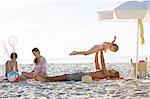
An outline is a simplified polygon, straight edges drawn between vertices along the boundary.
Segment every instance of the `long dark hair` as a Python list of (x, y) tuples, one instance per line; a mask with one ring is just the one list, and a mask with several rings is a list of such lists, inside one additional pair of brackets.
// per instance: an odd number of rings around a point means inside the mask
[[(38, 48), (33, 48), (32, 51), (33, 53), (34, 51), (39, 53), (40, 55), (40, 52)], [(38, 61), (37, 56), (34, 60), (34, 63), (38, 63)]]

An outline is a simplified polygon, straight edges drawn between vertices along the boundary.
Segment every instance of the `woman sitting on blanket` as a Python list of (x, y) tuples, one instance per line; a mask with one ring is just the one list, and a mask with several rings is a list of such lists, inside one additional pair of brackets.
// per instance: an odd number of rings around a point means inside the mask
[[(39, 81), (46, 82), (61, 81), (68, 81), (73, 80), (77, 81), (81, 80), (83, 76), (87, 75), (91, 76), (93, 80), (100, 79), (108, 78), (106, 79), (114, 78), (118, 78), (120, 76), (118, 71), (111, 69), (112, 70), (107, 70), (105, 64), (103, 53), (103, 50), (109, 49), (115, 52), (118, 50), (118, 46), (113, 44), (116, 38), (115, 36), (115, 39), (111, 42), (113, 43), (104, 42), (106, 43), (102, 45), (98, 45), (102, 47), (99, 48), (95, 47), (92, 49), (88, 51), (83, 51), (79, 52), (75, 51), (69, 55), (83, 54), (86, 55), (93, 53), (97, 53), (95, 55), (95, 64), (97, 71), (95, 72), (83, 73), (83, 72), (71, 74), (66, 74), (58, 76), (48, 77), (40, 75), (39, 74), (37, 78)], [(101, 60), (102, 69), (101, 71), (98, 63), (98, 54), (99, 50), (101, 53), (101, 58), (100, 56)]]
[(36, 79), (36, 76), (40, 74), (41, 75), (46, 76), (47, 75), (46, 70), (46, 60), (40, 53), (40, 52), (38, 48), (34, 48), (32, 51), (32, 52), (35, 57), (33, 65), (34, 66), (34, 70), (31, 72), (22, 72), (22, 74), (21, 74), (23, 78), (30, 79)]

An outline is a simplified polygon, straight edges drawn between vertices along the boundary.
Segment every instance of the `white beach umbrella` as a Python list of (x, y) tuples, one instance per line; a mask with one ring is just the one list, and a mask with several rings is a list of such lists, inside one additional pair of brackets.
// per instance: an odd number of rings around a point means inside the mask
[[(125, 2), (124, 2), (118, 5), (116, 5), (113, 7), (107, 10), (102, 10), (97, 12), (98, 14), (98, 20), (104, 20), (119, 21), (125, 21), (131, 19), (136, 20), (138, 21), (137, 30), (137, 41), (136, 56), (136, 76), (137, 74), (138, 57), (138, 46), (139, 38), (138, 40), (139, 36), (139, 28), (143, 29), (141, 20), (146, 21), (150, 21), (150, 1), (127, 1)], [(143, 44), (144, 42), (144, 37), (143, 39)], [(136, 77), (137, 79), (137, 76)]]
[(98, 11), (98, 19), (101, 20), (107, 20), (118, 21), (122, 21), (130, 19), (144, 19), (144, 21), (149, 21), (150, 17), (149, 14), (150, 16), (150, 1), (125, 1), (127, 2), (122, 2), (113, 6), (108, 8), (109, 9)]

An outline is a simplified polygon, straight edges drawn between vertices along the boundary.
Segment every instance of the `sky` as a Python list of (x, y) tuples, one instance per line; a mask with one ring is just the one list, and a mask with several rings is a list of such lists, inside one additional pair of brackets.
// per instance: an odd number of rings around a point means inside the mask
[[(18, 54), (18, 60), (21, 62), (25, 62), (25, 60), (29, 60), (29, 63), (33, 61), (32, 49), (35, 47), (39, 48), (41, 53), (47, 60), (55, 58), (68, 58), (72, 59), (79, 58), (89, 58), (93, 59), (94, 55), (84, 56), (69, 56), (69, 52), (70, 53), (75, 50), (79, 51), (82, 50), (87, 50), (96, 44), (100, 44), (105, 41), (112, 41), (114, 36), (118, 36), (116, 42), (119, 46), (119, 51), (115, 53), (109, 51), (104, 55), (110, 58), (118, 57), (135, 56), (136, 52), (136, 41), (137, 23), (132, 21), (124, 22), (117, 22), (99, 21), (97, 17), (97, 12), (101, 9), (106, 8), (112, 5), (125, 1), (126, 0), (1, 0), (0, 3), (0, 60), (0, 64), (2, 64), (8, 59), (4, 49), (4, 43), (8, 50), (10, 55), (13, 51), (12, 46), (10, 46), (8, 42), (8, 38), (13, 35), (17, 38), (17, 43), (15, 46), (15, 50)], [(150, 33), (150, 28), (149, 30), (150, 23), (144, 23), (145, 34), (144, 34), (146, 42), (145, 44), (139, 47), (139, 55), (142, 56), (146, 55), (150, 55), (150, 39), (149, 41)]]

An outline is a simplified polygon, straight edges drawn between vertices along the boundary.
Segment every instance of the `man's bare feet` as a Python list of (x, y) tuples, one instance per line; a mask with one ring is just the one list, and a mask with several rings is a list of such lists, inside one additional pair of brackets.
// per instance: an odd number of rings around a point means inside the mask
[(73, 52), (69, 54), (71, 55), (76, 55), (77, 53), (77, 51), (73, 51)]

